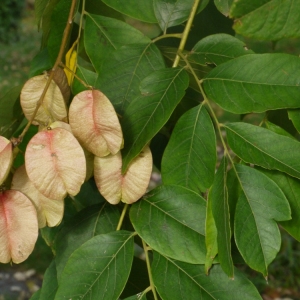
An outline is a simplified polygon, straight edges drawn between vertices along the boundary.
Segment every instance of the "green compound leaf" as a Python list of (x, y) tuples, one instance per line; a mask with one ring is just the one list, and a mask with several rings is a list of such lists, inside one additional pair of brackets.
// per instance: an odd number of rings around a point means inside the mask
[(254, 0), (250, 1), (246, 0), (238, 0), (233, 3), (230, 13), (230, 17), (235, 18), (234, 30), (241, 35), (258, 39), (272, 40), (272, 41), (284, 38), (293, 38), (300, 37), (300, 28), (294, 25), (300, 22), (300, 0), (287, 1), (277, 0)]
[(286, 173), (294, 177), (300, 178), (300, 143), (294, 139), (273, 132), (267, 129), (246, 123), (237, 122), (235, 123), (229, 123), (225, 125), (228, 143), (231, 148), (240, 158), (246, 162), (261, 166), (267, 169), (275, 169)]
[(234, 268), (231, 253), (231, 239), (230, 216), (229, 205), (228, 201), (227, 180), (227, 161), (224, 156), (217, 171), (214, 182), (210, 190), (208, 198), (211, 202), (212, 211), (217, 231), (218, 255), (219, 261), (223, 270), (230, 278), (234, 279)]
[(128, 0), (124, 1), (120, 0), (102, 0), (105, 4), (120, 12), (121, 13), (131, 17), (145, 22), (152, 23), (156, 23), (157, 21), (154, 12), (153, 4), (153, 0), (144, 1)]
[(275, 53), (273, 54), (251, 54), (242, 56), (222, 64), (213, 69), (204, 80), (203, 84), (205, 92), (209, 99), (215, 102), (225, 110), (238, 114), (254, 112), (263, 112), (267, 110), (271, 110), (283, 108), (299, 108), (300, 78), (300, 58), (292, 55)]
[(141, 151), (150, 141), (164, 125), (168, 120), (176, 107), (185, 94), (185, 90), (188, 86), (188, 76), (184, 69), (180, 68), (171, 68), (169, 69), (164, 69), (153, 72), (141, 82), (140, 88), (141, 94), (139, 97), (135, 98), (127, 108), (122, 119), (121, 123), (124, 136), (125, 146), (122, 153), (123, 159), (123, 172), (126, 170), (128, 165)]
[(299, 198), (300, 192), (300, 182), (299, 180), (288, 175), (277, 171), (271, 171), (263, 169), (261, 171), (276, 183), (281, 189), (287, 198), (289, 202), (291, 208), (292, 218), (291, 220), (285, 221), (280, 222), (280, 225), (292, 236), (297, 240), (300, 241), (300, 202)]
[(140, 201), (132, 205), (130, 212), (130, 219), (135, 229), (139, 235), (150, 247), (159, 252), (175, 259), (191, 263), (205, 263), (205, 241), (204, 237), (205, 225), (206, 201), (199, 195), (185, 188), (179, 186), (171, 185), (169, 186), (161, 186), (150, 192)]
[[(182, 23), (187, 20), (189, 16), (195, 0), (179, 0), (173, 1), (157, 0), (153, 0), (154, 10), (157, 20), (161, 28), (164, 32), (170, 27), (178, 25)], [(198, 9), (198, 12), (202, 11), (206, 6), (210, 0), (204, 0), (200, 1), (200, 5)]]
[(253, 168), (243, 165), (237, 165), (235, 166), (242, 190), (236, 206), (234, 229), (236, 244), (246, 263), (253, 269), (260, 272), (266, 277), (268, 273), (267, 268), (276, 256), (281, 247), (281, 238), (278, 226), (275, 221), (283, 221), (291, 219), (291, 213), (288, 201), (280, 188), (270, 179), (265, 175)]
[(183, 186), (198, 193), (206, 191), (211, 185), (214, 179), (216, 164), (216, 140), (214, 127), (207, 111), (203, 105), (199, 105), (188, 111), (180, 118), (175, 127), (163, 157), (162, 162), (162, 177), (164, 184), (173, 184)]
[(119, 214), (117, 208), (106, 203), (99, 205), (92, 205), (81, 211), (64, 224), (55, 240), (56, 256), (56, 260), (57, 276), (60, 280), (62, 272), (71, 254), (84, 243), (93, 237), (100, 234), (108, 233), (116, 229), (119, 219)]
[(165, 300), (197, 300), (201, 299), (210, 300), (260, 300), (262, 299), (255, 287), (241, 272), (235, 269), (235, 279), (232, 280), (224, 273), (219, 265), (214, 265), (211, 270), (209, 276), (206, 275), (204, 271), (203, 265), (190, 264), (173, 260), (154, 251), (154, 259), (152, 265), (153, 280), (159, 294)]
[(156, 45), (150, 42), (142, 44), (133, 44), (124, 46), (117, 50), (111, 53), (110, 59), (103, 62), (98, 78), (96, 82), (96, 87), (100, 89), (110, 100), (119, 114), (123, 114), (125, 110), (128, 106), (136, 97), (140, 95), (140, 85), (143, 79), (149, 75), (154, 71), (164, 68), (165, 66), (162, 56)]
[(122, 21), (107, 17), (87, 13), (86, 16), (85, 30), (84, 41), (85, 49), (97, 73), (100, 73), (102, 63), (107, 60), (107, 56), (110, 56), (112, 51), (121, 47), (122, 46), (132, 44), (140, 44), (142, 43), (147, 44), (151, 41), (138, 30), (129, 25)]
[(119, 231), (110, 233), (98, 235), (90, 239), (76, 250), (70, 257), (62, 274), (55, 300), (67, 299), (78, 300), (97, 300), (118, 299), (127, 281), (131, 268), (134, 252), (134, 233), (125, 231)]
[(237, 57), (248, 54), (253, 54), (253, 50), (248, 50), (243, 42), (236, 38), (230, 35), (226, 34), (215, 34), (206, 37), (199, 41), (193, 48), (187, 58), (190, 61), (204, 66), (208, 64), (213, 64), (217, 66), (223, 63), (231, 60)]

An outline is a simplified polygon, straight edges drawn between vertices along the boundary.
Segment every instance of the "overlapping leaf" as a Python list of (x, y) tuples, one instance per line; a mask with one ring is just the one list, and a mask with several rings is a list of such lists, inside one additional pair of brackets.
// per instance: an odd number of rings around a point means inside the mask
[(235, 269), (235, 280), (232, 280), (224, 273), (219, 265), (214, 265), (210, 272), (209, 276), (206, 275), (203, 268), (203, 265), (190, 264), (178, 261), (175, 261), (154, 251), (154, 257), (152, 265), (153, 279), (155, 285), (162, 299), (167, 300), (197, 300), (201, 299), (210, 300), (257, 300), (262, 299), (255, 287), (242, 273)]
[(288, 200), (291, 208), (292, 218), (291, 220), (285, 221), (280, 222), (280, 225), (292, 236), (297, 240), (300, 241), (300, 203), (298, 195), (300, 194), (300, 180), (291, 177), (286, 174), (276, 171), (260, 170), (275, 182), (281, 189), (284, 193)]
[(217, 8), (220, 12), (226, 16), (228, 16), (230, 11), (231, 6), (233, 2), (233, 0), (214, 0), (214, 3)]
[(55, 300), (76, 298), (84, 300), (86, 299), (95, 300), (118, 299), (127, 281), (131, 268), (134, 252), (134, 248), (133, 233), (125, 231), (120, 231), (111, 233), (99, 235), (92, 238), (77, 249), (70, 257), (62, 274)]
[(298, 0), (291, 1), (271, 0), (255, 0), (250, 3), (246, 0), (237, 0), (239, 1), (234, 1), (230, 11), (230, 16), (236, 18), (234, 26), (235, 31), (240, 34), (257, 39), (274, 40), (278, 40), (284, 38), (291, 38), (300, 37), (300, 28), (294, 25), (300, 21), (300, 1)]
[(13, 154), (12, 143), (4, 137), (2, 136), (0, 136), (0, 185), (4, 182), (10, 171), (11, 165), (12, 167), (13, 158)]
[(191, 109), (180, 118), (175, 127), (163, 157), (161, 173), (164, 184), (171, 184), (180, 185), (199, 193), (207, 190), (212, 184), (214, 178), (216, 163), (216, 140), (214, 128), (212, 122), (208, 113), (203, 105), (199, 105)]
[(235, 123), (230, 123), (226, 124), (227, 140), (232, 150), (244, 161), (258, 165), (268, 169), (275, 169), (289, 174), (300, 179), (300, 143), (293, 139), (273, 132), (267, 129), (249, 124), (237, 122)]
[(272, 53), (274, 54), (251, 54), (242, 56), (222, 64), (218, 66), (210, 72), (204, 80), (204, 90), (209, 99), (214, 101), (225, 110), (235, 113), (263, 112), (267, 110), (271, 110), (283, 108), (299, 108), (299, 97), (300, 87), (299, 83), (300, 69), (300, 58), (293, 55)]
[[(154, 10), (156, 18), (161, 28), (164, 32), (170, 27), (178, 25), (182, 23), (187, 20), (189, 16), (193, 6), (194, 2), (193, 0), (183, 0), (171, 1), (157, 0), (153, 0)], [(198, 9), (198, 12), (204, 9), (210, 0), (202, 0)]]
[(125, 203), (132, 204), (141, 198), (146, 192), (150, 179), (152, 171), (152, 155), (149, 147), (147, 145), (143, 150), (130, 164), (125, 174), (122, 174), (122, 157), (120, 152), (114, 155), (110, 155), (105, 157), (95, 157), (95, 166), (94, 175), (97, 186), (103, 197), (111, 204), (117, 204), (121, 201)]
[(114, 231), (117, 227), (119, 219), (119, 214), (117, 208), (106, 203), (102, 204), (92, 205), (82, 210), (65, 223), (61, 229), (55, 240), (56, 258), (55, 257), (57, 272), (57, 276), (59, 280), (63, 270), (69, 258), (74, 251), (87, 241), (96, 235), (108, 233)]
[(115, 110), (108, 98), (101, 92), (97, 90), (87, 90), (76, 95), (73, 100), (69, 109), (69, 121), (72, 131), (74, 134), (87, 150), (100, 157), (105, 156), (111, 153), (116, 154), (120, 149), (123, 143), (123, 136), (121, 127)]
[(19, 101), (19, 97), (22, 86), (21, 85), (11, 88), (6, 94), (0, 96), (0, 136), (7, 137), (5, 138), (10, 138), (18, 127), (24, 117), (23, 115), (21, 106)]
[(62, 200), (68, 193), (73, 196), (77, 194), (86, 177), (86, 162), (83, 150), (78, 142), (70, 132), (61, 128), (56, 128), (51, 130), (42, 131), (36, 134), (30, 141), (27, 146), (25, 156), (25, 163), (28, 176), (38, 190), (45, 196), (51, 199)]
[(193, 62), (204, 66), (208, 64), (213, 64), (217, 66), (222, 63), (226, 62), (240, 56), (248, 54), (253, 54), (253, 50), (248, 50), (245, 45), (242, 41), (230, 35), (221, 33), (223, 34), (218, 34), (210, 35), (204, 38), (197, 43), (193, 48), (188, 56), (188, 60)]
[[(66, 120), (67, 116), (67, 111), (65, 101), (61, 91), (57, 84), (52, 80), (43, 100), (43, 101), (38, 110), (33, 122), (36, 125), (43, 124), (47, 125), (57, 120)], [(32, 117), (37, 106), (41, 96), (47, 83), (48, 79), (46, 75), (40, 75), (32, 78), (27, 81), (22, 89), (20, 97), (22, 109), (27, 119), (30, 120)]]
[(50, 199), (41, 194), (34, 185), (29, 179), (26, 172), (24, 164), (16, 170), (13, 177), (11, 189), (18, 190), (28, 197), (33, 203), (37, 211), (37, 213), (39, 228), (45, 227), (46, 225), (50, 227), (58, 225), (61, 221), (63, 216), (64, 208), (64, 202), (61, 200), (56, 200)]
[(141, 96), (137, 97), (128, 107), (125, 112), (122, 122), (122, 127), (124, 134), (125, 146), (123, 152), (123, 172), (127, 169), (128, 165), (133, 158), (137, 156), (140, 151), (144, 148), (163, 126), (170, 117), (175, 108), (182, 98), (188, 85), (188, 76), (184, 69), (178, 68), (174, 68), (170, 69), (165, 69), (153, 72), (142, 81), (140, 88), (141, 92)]
[(84, 38), (84, 42), (86, 51), (94, 66), (96, 71), (99, 73), (101, 69), (101, 65), (106, 59), (107, 55), (111, 54), (112, 51), (119, 48), (124, 45), (144, 43), (147, 44), (151, 41), (138, 30), (127, 24), (121, 21), (103, 16), (86, 13), (85, 33)]
[(1, 231), (0, 240), (0, 263), (7, 263), (11, 261), (15, 263), (20, 263), (27, 259), (33, 250), (38, 236), (38, 222), (35, 208), (29, 199), (25, 195), (18, 191), (14, 190), (8, 190), (0, 193), (0, 233)]
[(205, 225), (206, 203), (204, 199), (196, 193), (183, 187), (172, 185), (167, 186), (162, 186), (150, 192), (140, 201), (132, 205), (130, 212), (130, 219), (135, 229), (141, 237), (150, 247), (159, 252), (172, 258), (191, 263), (204, 263), (206, 250), (204, 237)]
[(228, 198), (228, 193), (226, 184), (227, 180), (227, 161), (225, 156), (221, 162), (217, 172), (215, 178), (213, 185), (209, 193), (209, 199), (211, 202), (212, 211), (217, 231), (218, 256), (221, 266), (223, 270), (230, 278), (234, 278), (234, 270), (233, 263), (231, 255), (231, 235), (230, 218)]
[(154, 14), (153, 4), (153, 0), (149, 1), (141, 1), (129, 0), (125, 2), (124, 1), (114, 0), (103, 0), (104, 3), (118, 11), (133, 18), (146, 22), (153, 23), (157, 23), (156, 18)]
[(288, 201), (280, 188), (276, 184), (276, 183), (260, 172), (250, 167), (242, 165), (236, 165), (237, 175), (241, 185), (242, 191), (239, 197), (236, 208), (234, 229), (236, 243), (239, 250), (247, 264), (252, 268), (260, 272), (265, 276), (268, 274), (267, 267), (277, 255), (281, 245), (281, 238), (278, 226), (275, 221), (282, 221), (291, 219), (291, 213)]
[(123, 114), (128, 105), (132, 102), (133, 99), (140, 95), (140, 85), (143, 79), (149, 75), (154, 71), (164, 68), (164, 62), (161, 54), (156, 45), (150, 42), (150, 39), (148, 43), (127, 45), (122, 47), (111, 54), (110, 59), (103, 62), (101, 69), (100, 69), (98, 78), (96, 82), (96, 87), (102, 90), (111, 100), (118, 113)]

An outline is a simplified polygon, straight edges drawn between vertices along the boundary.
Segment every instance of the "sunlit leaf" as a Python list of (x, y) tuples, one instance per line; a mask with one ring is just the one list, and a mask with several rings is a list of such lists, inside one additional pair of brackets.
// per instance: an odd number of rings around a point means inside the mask
[(217, 8), (220, 12), (226, 16), (228, 16), (230, 11), (230, 8), (233, 2), (233, 0), (214, 0), (214, 3)]
[(175, 261), (154, 251), (154, 259), (152, 264), (153, 280), (160, 296), (165, 300), (183, 300), (181, 299), (196, 300), (202, 299), (209, 300), (258, 300), (262, 299), (252, 282), (247, 279), (242, 273), (235, 269), (235, 279), (232, 280), (224, 273), (219, 265), (214, 265), (208, 277), (204, 271), (203, 265), (190, 264), (179, 261)]
[(9, 140), (2, 136), (0, 136), (0, 185), (4, 182), (10, 171), (13, 161), (13, 153), (12, 144)]
[(18, 191), (14, 190), (8, 190), (0, 193), (0, 229), (1, 233), (0, 238), (0, 263), (7, 263), (11, 261), (15, 263), (20, 263), (27, 259), (33, 250), (36, 241), (38, 236), (38, 223), (35, 208), (29, 199), (25, 195)]
[(26, 170), (29, 178), (40, 192), (45, 196), (51, 199), (62, 200), (68, 193), (73, 196), (77, 194), (86, 177), (86, 163), (84, 154), (82, 149), (75, 137), (67, 130), (60, 128), (56, 128), (52, 130), (42, 131), (36, 134), (30, 141), (26, 149), (25, 160)]
[(299, 108), (299, 97), (300, 87), (299, 83), (300, 69), (300, 57), (279, 53), (272, 54), (254, 54), (244, 55), (229, 61), (218, 66), (211, 71), (204, 80), (204, 89), (206, 94), (210, 100), (214, 101), (225, 110), (235, 113), (263, 112), (267, 110), (271, 110), (285, 108)]
[(63, 270), (69, 258), (74, 251), (91, 238), (97, 235), (111, 232), (116, 230), (119, 219), (119, 213), (117, 208), (106, 203), (102, 204), (92, 205), (82, 210), (65, 223), (64, 224), (55, 239), (56, 259), (57, 277), (60, 279)]
[(73, 81), (74, 75), (75, 72), (76, 74), (77, 60), (77, 52), (75, 48), (76, 45), (77, 47), (77, 42), (78, 41), (74, 42), (72, 46), (68, 51), (65, 56), (66, 64), (65, 62), (66, 66), (64, 69), (65, 74), (66, 74), (69, 86), (71, 86)]
[(125, 146), (122, 152), (123, 156), (123, 163), (122, 170), (125, 171), (133, 158), (137, 156), (140, 152), (150, 141), (164, 125), (170, 117), (175, 108), (182, 98), (188, 85), (188, 74), (181, 68), (156, 70), (143, 80), (140, 86), (141, 96), (137, 97), (128, 107), (125, 112), (122, 122), (122, 127), (124, 134)]
[(56, 200), (50, 199), (41, 194), (34, 185), (29, 179), (26, 172), (24, 164), (16, 170), (13, 177), (11, 189), (18, 190), (28, 197), (34, 205), (37, 211), (38, 223), (40, 228), (47, 226), (51, 227), (56, 226), (61, 222), (63, 216), (64, 208), (64, 202), (61, 200)]
[(151, 191), (140, 201), (132, 205), (130, 212), (130, 219), (136, 231), (147, 244), (153, 249), (172, 258), (191, 263), (204, 263), (206, 254), (204, 234), (205, 229), (206, 202), (201, 196), (194, 192), (183, 187), (172, 185), (167, 186), (162, 186)]
[(69, 111), (69, 121), (74, 134), (87, 150), (100, 157), (105, 156), (111, 153), (116, 154), (121, 148), (123, 141), (123, 136), (118, 117), (110, 101), (104, 94), (97, 90), (87, 90), (75, 96), (71, 104)]
[(214, 179), (216, 163), (216, 144), (215, 131), (212, 122), (208, 113), (203, 105), (199, 105), (191, 109), (182, 116), (176, 124), (162, 160), (162, 177), (164, 184), (171, 184), (180, 185), (199, 193), (207, 190), (211, 185)]
[(67, 299), (82, 299), (97, 300), (118, 299), (127, 281), (131, 268), (134, 252), (133, 233), (125, 231), (119, 231), (111, 233), (98, 235), (92, 238), (77, 249), (69, 259), (63, 271), (56, 296), (54, 300)]
[[(57, 120), (66, 120), (67, 116), (67, 111), (65, 101), (61, 91), (57, 84), (52, 80), (45, 96), (42, 103), (39, 108), (37, 113), (34, 119), (33, 124), (43, 124), (47, 125)], [(29, 120), (33, 117), (34, 112), (46, 85), (48, 79), (47, 75), (40, 75), (32, 78), (27, 81), (22, 89), (20, 98), (23, 111), (27, 119)]]
[(268, 169), (275, 169), (289, 174), (300, 179), (300, 143), (294, 139), (273, 132), (264, 128), (245, 123), (235, 122), (237, 123), (226, 123), (226, 130), (228, 142), (232, 150), (244, 161), (258, 165)]
[(150, 180), (152, 169), (152, 155), (149, 147), (145, 147), (141, 153), (131, 162), (125, 174), (122, 174), (122, 159), (120, 151), (114, 155), (110, 155), (102, 158), (98, 157), (95, 157), (95, 169), (94, 174), (96, 183), (100, 192), (107, 201), (112, 204), (118, 204), (120, 201), (131, 204), (135, 202), (145, 194)]
[(291, 219), (291, 212), (288, 201), (280, 188), (276, 184), (276, 183), (260, 172), (250, 167), (243, 165), (236, 165), (237, 175), (241, 185), (242, 191), (238, 200), (235, 213), (235, 220), (234, 229), (236, 244), (246, 263), (252, 268), (260, 272), (266, 277), (268, 273), (267, 268), (276, 256), (281, 247), (281, 238), (278, 226), (275, 221), (283, 221)]
[(300, 21), (300, 1), (298, 0), (289, 1), (273, 0), (255, 0), (250, 2), (247, 0), (239, 0), (233, 2), (230, 12), (230, 17), (235, 18), (234, 28), (236, 32), (242, 35), (256, 39), (277, 40), (284, 38), (293, 38), (300, 37), (300, 28), (294, 25)]

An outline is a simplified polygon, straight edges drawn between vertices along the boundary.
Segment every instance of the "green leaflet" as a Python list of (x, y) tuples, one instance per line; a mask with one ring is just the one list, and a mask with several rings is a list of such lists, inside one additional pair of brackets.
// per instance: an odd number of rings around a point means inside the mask
[(127, 108), (121, 121), (125, 144), (122, 152), (123, 160), (122, 169), (124, 173), (132, 159), (138, 155), (141, 151), (167, 122), (175, 108), (183, 97), (188, 84), (188, 76), (184, 69), (180, 68), (171, 68), (155, 71), (148, 76), (141, 82), (140, 87), (141, 95), (133, 100)]
[(223, 34), (218, 34), (210, 35), (204, 38), (197, 43), (193, 48), (187, 58), (190, 61), (204, 66), (208, 64), (213, 64), (218, 65), (231, 60), (237, 57), (248, 54), (253, 54), (253, 50), (248, 50), (243, 42), (236, 38), (230, 35), (221, 33)]
[(110, 56), (112, 51), (121, 47), (122, 46), (132, 44), (149, 44), (150, 39), (145, 36), (138, 30), (129, 25), (122, 21), (111, 18), (98, 15), (88, 14), (87, 12), (86, 19), (84, 41), (85, 49), (94, 67), (98, 74), (100, 73), (102, 63), (106, 60), (107, 56)]
[(232, 6), (233, 1), (234, 0), (214, 0), (215, 5), (219, 11), (227, 17), (229, 15), (231, 4)]
[(292, 55), (275, 53), (273, 54), (253, 54), (245, 55), (229, 61), (218, 66), (210, 72), (204, 80), (203, 84), (205, 92), (209, 99), (214, 101), (225, 110), (238, 114), (254, 112), (263, 112), (267, 110), (271, 110), (283, 108), (299, 108), (300, 79), (300, 58)]
[(218, 257), (223, 270), (230, 278), (234, 278), (234, 270), (233, 263), (231, 255), (231, 237), (230, 218), (228, 198), (228, 193), (226, 184), (227, 178), (227, 160), (224, 156), (217, 171), (214, 182), (210, 190), (208, 197), (211, 202), (213, 216), (217, 230)]
[(133, 239), (134, 233), (126, 231), (117, 231), (106, 234), (103, 234), (95, 236), (79, 247), (72, 255), (69, 259), (63, 271), (59, 285), (55, 300), (68, 299), (82, 299), (97, 300), (118, 299), (127, 281), (131, 268), (134, 252), (134, 241)]
[(158, 292), (163, 299), (168, 300), (197, 300), (201, 299), (206, 300), (257, 300), (262, 299), (255, 287), (242, 273), (235, 269), (235, 279), (232, 280), (224, 273), (219, 265), (214, 265), (211, 270), (209, 276), (206, 275), (202, 265), (190, 264), (178, 261), (175, 261), (154, 251), (154, 257), (152, 267), (153, 280)]
[(199, 195), (192, 191), (182, 187), (173, 185), (168, 185), (159, 187), (145, 195), (141, 201), (133, 204), (130, 210), (130, 219), (135, 229), (141, 238), (153, 249), (172, 258), (191, 263), (204, 263), (206, 250), (204, 237), (205, 225), (206, 201)]
[(106, 95), (110, 100), (119, 114), (123, 114), (130, 103), (138, 96), (140, 96), (140, 85), (143, 79), (149, 75), (154, 71), (165, 68), (165, 65), (162, 56), (155, 44), (148, 42), (149, 43), (125, 45), (111, 53), (110, 59), (103, 62), (96, 83), (96, 87), (106, 94)]
[(300, 241), (300, 203), (299, 199), (300, 191), (300, 182), (299, 180), (288, 175), (277, 171), (271, 171), (262, 169), (261, 171), (271, 179), (281, 188), (288, 200), (291, 208), (292, 218), (291, 220), (285, 221), (280, 222), (280, 225), (292, 236), (297, 240)]
[(153, 4), (153, 0), (143, 1), (129, 0), (125, 1), (115, 0), (102, 0), (104, 3), (118, 11), (126, 15), (139, 20), (146, 22), (152, 23), (156, 23), (157, 21), (154, 12)]
[(300, 143), (294, 139), (273, 132), (267, 129), (249, 124), (245, 123), (238, 122), (234, 123), (229, 123), (225, 125), (228, 142), (231, 148), (240, 158), (246, 162), (261, 166), (267, 169), (275, 169), (289, 174), (300, 179)]
[(291, 213), (288, 201), (283, 193), (276, 183), (260, 172), (250, 167), (243, 165), (236, 165), (237, 176), (241, 185), (242, 191), (239, 197), (236, 208), (234, 230), (236, 243), (239, 250), (247, 264), (252, 268), (260, 272), (265, 276), (268, 274), (267, 269), (268, 266), (276, 256), (280, 248), (281, 240), (279, 229), (275, 221), (282, 221), (291, 219)]
[(215, 257), (218, 253), (217, 234), (217, 230), (213, 216), (212, 212), (211, 203), (212, 202), (210, 198), (208, 198), (207, 201), (206, 213), (205, 226), (205, 241), (207, 252), (206, 251), (205, 269), (205, 273), (208, 275), (214, 259)]
[(57, 276), (55, 260), (52, 260), (51, 264), (50, 265), (45, 272), (43, 279), (43, 283), (41, 289), (40, 288), (41, 291), (39, 296), (40, 298), (38, 299), (49, 300), (53, 300), (55, 296), (58, 287)]
[(23, 118), (24, 118), (22, 110), (19, 99), (20, 92), (22, 88), (22, 85), (18, 85), (9, 90), (7, 93), (0, 97), (0, 135), (8, 138), (12, 137), (15, 131), (19, 126)]
[(56, 252), (57, 254), (55, 259), (56, 261), (57, 277), (59, 280), (59, 285), (63, 270), (71, 254), (84, 243), (96, 235), (108, 233), (115, 230), (118, 224), (119, 216), (117, 208), (106, 203), (99, 205), (92, 205), (81, 211), (63, 225), (55, 240)]
[(272, 40), (272, 41), (290, 37), (294, 38), (300, 36), (300, 28), (294, 25), (300, 22), (300, 1), (298, 0), (289, 1), (275, 0), (252, 0), (251, 2), (247, 0), (239, 0), (233, 2), (230, 13), (230, 17), (236, 18), (233, 29), (234, 28), (236, 32), (242, 35), (258, 39)]
[[(153, 0), (154, 10), (156, 18), (161, 28), (164, 32), (170, 27), (178, 25), (187, 20), (190, 14), (190, 12), (194, 3), (194, 0), (181, 0), (171, 1), (157, 0)], [(198, 12), (199, 12), (205, 8), (209, 1), (210, 0), (202, 0), (199, 5)]]
[(211, 185), (214, 178), (216, 163), (216, 140), (214, 127), (207, 111), (203, 105), (199, 105), (188, 111), (180, 118), (175, 127), (163, 157), (162, 162), (162, 177), (164, 184), (171, 184), (180, 185), (190, 189), (198, 193), (206, 191)]

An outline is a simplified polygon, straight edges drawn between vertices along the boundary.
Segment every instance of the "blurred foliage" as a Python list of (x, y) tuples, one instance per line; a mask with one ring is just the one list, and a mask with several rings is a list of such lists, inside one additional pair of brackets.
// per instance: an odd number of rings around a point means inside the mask
[(1, 0), (0, 11), (0, 41), (3, 42), (8, 43), (14, 41), (18, 39), (18, 30), (20, 22), (20, 20), (22, 16), (22, 12), (25, 6), (25, 0)]

